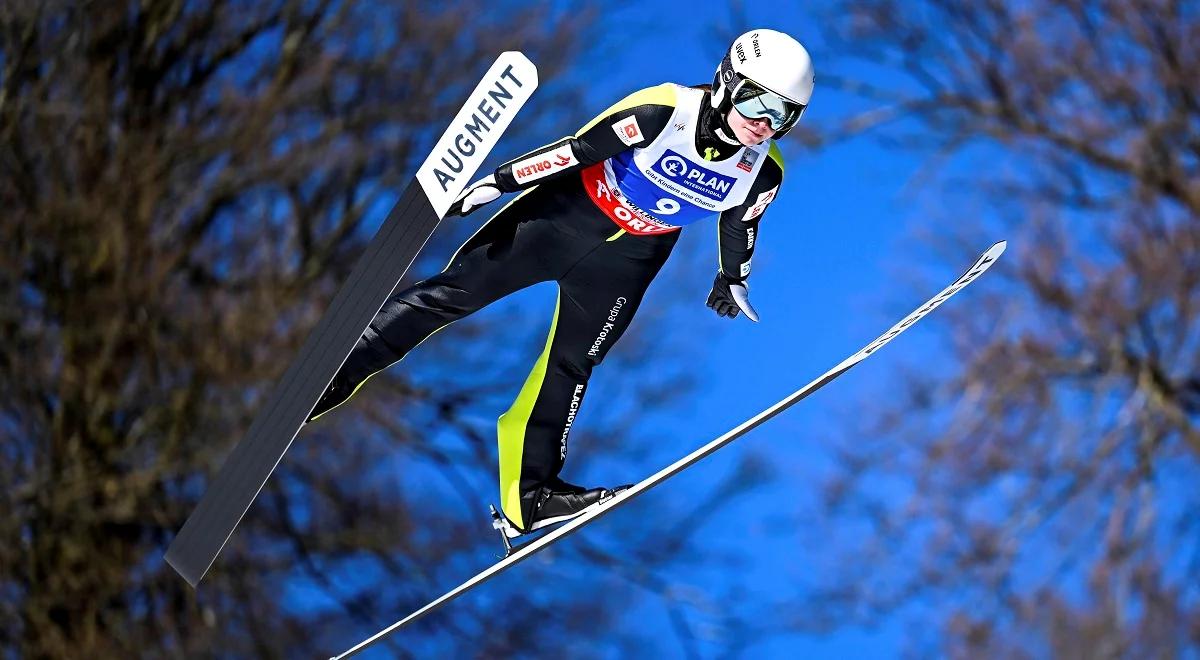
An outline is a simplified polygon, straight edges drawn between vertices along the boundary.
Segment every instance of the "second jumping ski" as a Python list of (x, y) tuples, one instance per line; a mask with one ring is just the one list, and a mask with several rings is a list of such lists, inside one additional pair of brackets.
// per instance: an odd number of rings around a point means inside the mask
[(1006, 248), (1006, 241), (1000, 241), (984, 252), (965, 273), (880, 336), (808, 384), (724, 434), (633, 486), (597, 503), (582, 514), (534, 539), (513, 547), (510, 541), (511, 534), (503, 517), (492, 507), (493, 526), (500, 530), (506, 552), (504, 558), (425, 606), (357, 644), (332, 660), (339, 660), (355, 655), (443, 606), (573, 533), (585, 525), (612, 511), (725, 446), (799, 402), (864, 360), (975, 280), (993, 265)]

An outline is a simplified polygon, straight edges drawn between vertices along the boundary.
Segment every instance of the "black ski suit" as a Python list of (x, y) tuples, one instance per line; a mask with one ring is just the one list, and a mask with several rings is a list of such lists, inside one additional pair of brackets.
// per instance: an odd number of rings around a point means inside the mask
[[(575, 135), (512, 160), (495, 171), (498, 187), (505, 192), (525, 190), (484, 224), (456, 253), (442, 272), (390, 297), (360, 339), (334, 380), (355, 389), (370, 376), (396, 362), (434, 332), (508, 294), (540, 282), (555, 280), (560, 292), (545, 347), (512, 406), (498, 420), (498, 434), (501, 505), (507, 518), (524, 531), (531, 515), (521, 504), (521, 494), (557, 478), (567, 454), (567, 440), (593, 371), (627, 329), (649, 285), (674, 247), (680, 232), (668, 216), (644, 210), (620, 193), (625, 184), (612, 178), (623, 160), (628, 169), (639, 150), (652, 145), (667, 131), (685, 131), (702, 159), (715, 163), (740, 158), (739, 168), (749, 172), (767, 146), (754, 153), (718, 140), (711, 132), (716, 121), (706, 93), (669, 84), (638, 91), (611, 107)], [(772, 143), (748, 184), (742, 183), (745, 201), (719, 213), (719, 267), (729, 281), (743, 281), (747, 275), (760, 219), (782, 180), (782, 159)], [(704, 193), (698, 203), (707, 204), (733, 176), (698, 174), (692, 182), (681, 181)], [(677, 166), (686, 171), (702, 170), (689, 161)], [(694, 126), (683, 125), (682, 117), (692, 117)], [(690, 103), (685, 113), (676, 105)], [(672, 202), (659, 203), (670, 212)], [(700, 190), (701, 183), (717, 191)]]

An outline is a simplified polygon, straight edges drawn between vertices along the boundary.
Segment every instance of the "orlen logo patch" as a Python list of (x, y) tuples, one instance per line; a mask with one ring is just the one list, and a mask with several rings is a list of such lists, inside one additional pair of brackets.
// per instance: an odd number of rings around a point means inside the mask
[(638, 124), (636, 116), (631, 116), (623, 120), (612, 125), (612, 127), (621, 141), (627, 146), (631, 146), (639, 142), (643, 139), (643, 135)]
[(723, 201), (729, 194), (735, 183), (735, 178), (711, 171), (685, 159), (677, 153), (668, 149), (660, 160), (654, 164), (653, 170), (684, 189), (699, 194), (712, 200)]
[(770, 190), (759, 195), (754, 206), (748, 209), (741, 220), (747, 222), (761, 215), (777, 194), (778, 185)]
[(570, 145), (563, 145), (550, 152), (535, 155), (512, 164), (512, 171), (514, 179), (519, 183), (539, 179), (576, 164)]

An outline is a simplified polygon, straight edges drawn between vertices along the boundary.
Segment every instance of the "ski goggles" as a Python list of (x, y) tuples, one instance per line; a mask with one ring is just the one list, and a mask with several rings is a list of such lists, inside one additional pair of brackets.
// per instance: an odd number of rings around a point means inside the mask
[(768, 90), (748, 79), (742, 79), (732, 92), (733, 107), (746, 119), (766, 119), (773, 131), (780, 132), (789, 129), (797, 122), (807, 105), (794, 102)]

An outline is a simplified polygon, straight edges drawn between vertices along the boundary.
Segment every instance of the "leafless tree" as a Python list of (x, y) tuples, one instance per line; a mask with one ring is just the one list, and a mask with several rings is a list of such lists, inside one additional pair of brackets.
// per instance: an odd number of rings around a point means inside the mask
[(864, 401), (837, 447), (843, 469), (825, 488), (827, 531), (862, 523), (870, 533), (846, 538), (840, 568), (806, 593), (819, 616), (804, 623), (824, 627), (875, 620), (885, 612), (918, 609), (925, 631), (944, 625), (932, 643), (958, 656), (1179, 657), (1200, 644), (1200, 503), (1195, 485), (1200, 471), (1200, 109), (1200, 6), (1166, 0), (1045, 0), (1036, 3), (874, 0), (840, 4), (827, 17), (830, 51), (861, 57), (853, 75), (821, 79), (853, 95), (864, 110), (827, 132), (835, 139), (870, 131), (902, 157), (925, 156), (919, 186), (935, 193), (919, 235), (930, 263), (952, 267), (997, 237), (1011, 240), (998, 274), (939, 314), (941, 370), (915, 364), (880, 385), (880, 395)]
[[(550, 9), (518, 3), (417, 3), (322, 0), (122, 1), (8, 0), (0, 6), (0, 377), (0, 649), (25, 657), (309, 656), (340, 649), (485, 564), (482, 505), (495, 484), (490, 429), (526, 369), (537, 326), (498, 338), (498, 315), (456, 325), (453, 345), (431, 341), (413, 368), (380, 375), (336, 421), (303, 433), (200, 588), (194, 591), (162, 563), (162, 552), (343, 279), (432, 138), (497, 52), (519, 47), (541, 66), (545, 108), (576, 107), (572, 88), (551, 80), (580, 48), (595, 11), (575, 3)], [(666, 590), (653, 576), (662, 549), (631, 574), (617, 572), (587, 583), (613, 596), (579, 599), (567, 574), (554, 583), (542, 565), (491, 602), (472, 601), (414, 634), (425, 654), (534, 654), (574, 639), (581, 658), (623, 641), (603, 626), (622, 612), (621, 589)], [(576, 444), (592, 441), (599, 458), (628, 449), (630, 422), (597, 415)], [(659, 359), (631, 336), (606, 371)], [(681, 386), (681, 370), (653, 369), (641, 376), (645, 389), (667, 392)], [(579, 562), (613, 564), (602, 546), (575, 545)], [(663, 541), (685, 549), (687, 530), (677, 530)], [(452, 225), (441, 250), (470, 226)], [(416, 272), (442, 258), (436, 244)]]

